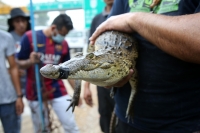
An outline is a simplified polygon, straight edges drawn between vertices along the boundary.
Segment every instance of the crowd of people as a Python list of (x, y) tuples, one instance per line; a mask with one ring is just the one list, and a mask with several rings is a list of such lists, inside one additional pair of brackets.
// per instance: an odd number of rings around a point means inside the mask
[[(128, 81), (134, 72), (131, 69), (129, 75), (111, 87), (118, 87), (113, 100), (109, 96), (109, 90), (98, 86), (98, 96), (100, 120), (100, 125), (102, 132), (108, 133), (111, 114), (114, 108), (117, 119), (114, 133), (196, 133), (200, 132), (200, 41), (199, 23), (200, 15), (200, 4), (199, 0), (110, 0), (103, 0), (106, 4), (104, 11), (93, 19), (91, 26), (89, 44), (94, 44), (96, 38), (103, 32), (109, 30), (115, 30), (130, 33), (132, 33), (138, 42), (138, 56), (136, 68), (138, 72), (138, 86), (133, 105), (134, 116), (133, 121), (128, 121), (125, 115), (131, 89)], [(8, 22), (9, 27), (8, 32), (0, 31), (1, 46), (0, 58), (1, 62), (0, 89), (0, 117), (5, 133), (20, 133), (21, 115), (24, 107), (22, 99), (25, 94), (32, 113), (32, 119), (35, 132), (40, 133), (42, 132), (41, 122), (39, 120), (39, 104), (36, 89), (34, 65), (38, 64), (40, 68), (46, 64), (58, 64), (70, 59), (69, 47), (67, 43), (64, 39), (68, 32), (73, 29), (73, 24), (70, 17), (65, 14), (61, 14), (56, 17), (48, 28), (42, 30), (36, 31), (38, 52), (33, 50), (32, 33), (30, 29), (29, 17), (19, 8), (15, 8), (11, 10)], [(43, 109), (45, 121), (45, 130), (51, 133), (50, 123), (48, 116), (48, 105), (51, 105), (59, 119), (66, 133), (80, 133), (71, 110), (66, 113), (66, 109), (70, 103), (65, 99), (69, 99), (68, 93), (62, 81), (63, 80), (54, 80), (41, 77), (41, 81), (42, 97), (44, 102)], [(89, 106), (92, 106), (92, 95), (89, 86), (91, 84), (86, 82), (84, 86), (84, 99)], [(69, 80), (70, 85), (74, 88), (74, 80)], [(9, 65), (5, 64), (6, 59)]]
[[(65, 14), (61, 14), (56, 17), (48, 28), (41, 30), (36, 31), (38, 51), (34, 52), (33, 47), (32, 32), (30, 29), (30, 23), (29, 21), (30, 17), (25, 14), (20, 8), (15, 8), (11, 10), (10, 15), (11, 16), (8, 20), (8, 32), (1, 31), (0, 35), (2, 40), (1, 57), (2, 62), (8, 61), (9, 66), (8, 69), (4, 63), (1, 64), (3, 69), (1, 70), (4, 72), (1, 76), (1, 85), (0, 89), (1, 93), (0, 100), (0, 118), (2, 122), (3, 128), (5, 133), (20, 133), (21, 119), (20, 115), (23, 111), (24, 106), (22, 100), (22, 99), (25, 94), (31, 110), (32, 120), (33, 124), (35, 133), (47, 132), (51, 132), (51, 122), (49, 119), (49, 105), (52, 107), (63, 127), (66, 133), (79, 133), (72, 110), (66, 112), (66, 108), (69, 106), (70, 102), (65, 100), (70, 98), (62, 80), (54, 80), (43, 78), (41, 75), (41, 86), (43, 105), (43, 111), (45, 125), (45, 129), (42, 129), (42, 122), (40, 119), (40, 111), (37, 93), (36, 88), (34, 65), (38, 63), (40, 68), (48, 63), (54, 64), (58, 64), (66, 61), (70, 59), (69, 47), (67, 43), (64, 39), (68, 32), (73, 29), (73, 24), (70, 17)], [(74, 80), (69, 80), (70, 85), (74, 88)]]

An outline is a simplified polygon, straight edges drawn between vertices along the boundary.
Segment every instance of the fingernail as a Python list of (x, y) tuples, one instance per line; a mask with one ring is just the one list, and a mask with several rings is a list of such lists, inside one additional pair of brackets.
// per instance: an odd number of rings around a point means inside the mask
[(134, 73), (133, 69), (130, 69), (130, 73), (133, 74)]

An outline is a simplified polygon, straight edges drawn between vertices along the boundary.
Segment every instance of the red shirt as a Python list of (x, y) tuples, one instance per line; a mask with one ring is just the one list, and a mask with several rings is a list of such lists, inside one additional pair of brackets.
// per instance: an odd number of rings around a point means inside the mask
[[(64, 62), (70, 59), (69, 49), (68, 45), (66, 41), (64, 41), (60, 44), (55, 43), (51, 38), (48, 38), (44, 35), (42, 30), (38, 31), (36, 31), (37, 42), (38, 52), (40, 52), (42, 56), (41, 57), (41, 63), (39, 64), (39, 68), (47, 64), (58, 64), (62, 62)], [(67, 94), (67, 91), (62, 80), (47, 79), (40, 75), (40, 81), (42, 92), (43, 98), (50, 100), (51, 99), (55, 98), (60, 97)], [(35, 74), (35, 69), (34, 65), (27, 69), (27, 75), (26, 92), (26, 96), (28, 100), (38, 100), (37, 96)], [(21, 49), (17, 56), (19, 60), (24, 60), (29, 58), (30, 54), (33, 50), (32, 35), (32, 33), (33, 32), (29, 31), (22, 37), (21, 42)]]

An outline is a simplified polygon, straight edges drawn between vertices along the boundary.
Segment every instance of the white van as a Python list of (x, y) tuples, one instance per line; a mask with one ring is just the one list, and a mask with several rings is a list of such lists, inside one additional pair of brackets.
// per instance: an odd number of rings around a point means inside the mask
[(65, 39), (68, 43), (69, 47), (72, 53), (73, 52), (81, 52), (86, 51), (83, 49), (87, 48), (88, 45), (89, 31), (88, 29), (74, 29), (70, 31), (65, 38)]

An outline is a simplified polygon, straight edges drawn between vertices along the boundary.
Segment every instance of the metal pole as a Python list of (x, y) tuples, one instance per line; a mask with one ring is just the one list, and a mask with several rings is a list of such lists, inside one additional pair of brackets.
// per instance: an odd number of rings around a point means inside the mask
[[(39, 69), (39, 65), (37, 64), (35, 64), (35, 76), (36, 80), (37, 94), (39, 103), (40, 115), (40, 119), (42, 123), (42, 133), (45, 133), (45, 125), (43, 113), (43, 106), (41, 92), (40, 80)], [(37, 43), (36, 33), (34, 29), (34, 12), (32, 0), (30, 0), (30, 11), (31, 21), (32, 37), (33, 42), (34, 46), (34, 51), (37, 52), (38, 52)]]

